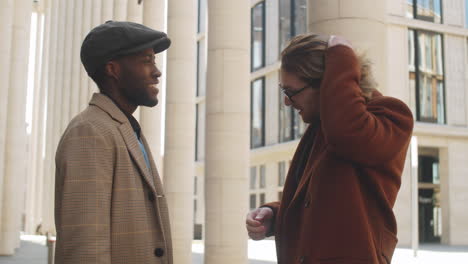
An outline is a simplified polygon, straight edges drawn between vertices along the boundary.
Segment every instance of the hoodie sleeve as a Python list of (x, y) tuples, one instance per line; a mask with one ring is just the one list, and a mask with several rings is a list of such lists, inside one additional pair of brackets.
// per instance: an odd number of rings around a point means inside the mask
[(359, 64), (356, 56), (351, 48), (341, 45), (328, 48), (326, 55), (326, 65), (320, 98), (320, 113), (324, 135), (329, 145), (330, 150), (339, 156), (362, 164), (375, 165), (392, 159), (399, 153), (404, 150), (408, 143), (412, 132), (413, 124), (412, 113), (404, 103), (397, 99), (389, 97), (379, 97), (367, 103), (361, 93), (359, 82), (361, 74)]
[(266, 236), (269, 237), (275, 235), (275, 227), (277, 214), (281, 203), (279, 201), (273, 202), (272, 202), (265, 204), (259, 207), (267, 207), (273, 210), (273, 216), (270, 230), (268, 230)]

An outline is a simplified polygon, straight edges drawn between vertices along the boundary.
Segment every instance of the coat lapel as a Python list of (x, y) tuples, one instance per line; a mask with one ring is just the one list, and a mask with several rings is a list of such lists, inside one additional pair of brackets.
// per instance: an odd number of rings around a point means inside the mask
[[(139, 170), (147, 184), (150, 186), (153, 192), (157, 193), (156, 189), (154, 184), (153, 175), (151, 175), (150, 171), (146, 164), (143, 153), (140, 147), (136, 136), (134, 131), (129, 122), (122, 124), (119, 128), (128, 150), (130, 154), (134, 160)], [(148, 153), (148, 149), (146, 145), (145, 146)]]
[[(300, 199), (307, 190), (309, 185), (316, 166), (315, 166), (319, 161), (322, 157), (325, 151), (323, 150), (324, 142), (320, 142), (323, 137), (321, 137), (321, 130), (320, 125), (316, 131), (314, 136), (309, 139), (314, 141), (311, 147), (311, 150), (307, 159), (307, 162), (303, 172), (298, 186), (289, 206), (293, 206), (297, 201), (302, 201)], [(321, 152), (321, 155), (315, 161), (309, 157), (317, 157), (317, 152)], [(309, 136), (310, 138), (310, 133)]]
[(151, 167), (152, 176), (154, 180), (156, 191), (157, 197), (162, 198), (157, 200), (158, 211), (158, 215), (159, 219), (164, 227), (162, 231), (166, 241), (168, 248), (171, 248), (172, 243), (172, 239), (171, 232), (165, 232), (165, 230), (170, 230), (169, 211), (166, 199), (165, 199), (162, 182), (160, 177), (149, 146), (147, 141), (142, 132), (140, 137), (143, 144), (147, 152)]
[(149, 160), (151, 166), (151, 170), (152, 174), (151, 176), (154, 180), (156, 191), (159, 194), (163, 194), (163, 186), (155, 163), (153, 158), (151, 150), (145, 137), (142, 132), (141, 135), (141, 140), (146, 150)]
[[(119, 129), (127, 147), (127, 148), (143, 178), (147, 183), (155, 194), (156, 192), (157, 194), (154, 182), (152, 179), (153, 175), (151, 175), (150, 171), (146, 164), (142, 151), (139, 146), (137, 138), (133, 129), (128, 119), (125, 115), (114, 103), (110, 98), (105, 95), (98, 93), (94, 93), (89, 104), (94, 105), (100, 108), (111, 116), (115, 120), (120, 123)], [(144, 146), (147, 148), (147, 145)]]

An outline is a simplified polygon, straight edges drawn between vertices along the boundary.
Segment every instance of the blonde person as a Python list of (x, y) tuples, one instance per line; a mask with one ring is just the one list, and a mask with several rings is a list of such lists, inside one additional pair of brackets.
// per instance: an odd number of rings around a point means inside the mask
[(297, 263), (344, 264), (390, 264), (397, 241), (396, 235), (397, 229), (393, 208), (401, 182), (401, 176), (413, 126), (412, 113), (401, 100), (379, 94), (371, 74), (369, 61), (364, 57), (357, 57), (348, 41), (341, 37), (307, 34), (295, 37), (281, 54), (280, 87), (285, 95), (283, 103), (296, 109), (305, 123), (309, 125), (296, 150), (286, 180), (281, 201), (269, 203), (248, 213), (246, 220), (247, 231), (251, 239), (258, 240), (275, 235), (278, 263), (283, 264)]

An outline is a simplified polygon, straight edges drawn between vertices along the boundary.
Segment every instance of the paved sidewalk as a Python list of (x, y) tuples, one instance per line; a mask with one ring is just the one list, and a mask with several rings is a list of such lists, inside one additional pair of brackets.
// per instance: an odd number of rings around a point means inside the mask
[[(422, 245), (419, 251), (417, 258), (413, 257), (413, 250), (406, 248), (397, 248), (393, 258), (392, 264), (468, 264), (468, 246), (464, 247), (437, 245)], [(47, 249), (45, 245), (45, 238), (38, 236), (22, 236), (21, 248), (18, 249), (16, 255), (10, 257), (0, 256), (0, 264), (47, 264)], [(249, 252), (249, 264), (276, 264), (275, 244), (273, 240), (255, 241), (249, 240), (248, 244)], [(192, 264), (203, 264), (203, 257), (204, 249), (202, 241), (193, 241), (192, 247), (193, 257)]]
[(0, 264), (47, 264), (47, 247), (45, 246), (46, 242), (45, 241), (45, 237), (41, 236), (21, 236), (21, 246), (16, 252), (15, 256), (0, 256)]

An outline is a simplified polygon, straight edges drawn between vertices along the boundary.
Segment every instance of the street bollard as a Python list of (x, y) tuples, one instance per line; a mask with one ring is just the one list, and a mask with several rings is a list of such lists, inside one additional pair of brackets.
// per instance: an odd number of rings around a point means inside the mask
[(47, 239), (48, 257), (48, 264), (54, 264), (55, 246), (56, 238), (48, 234), (47, 235)]

